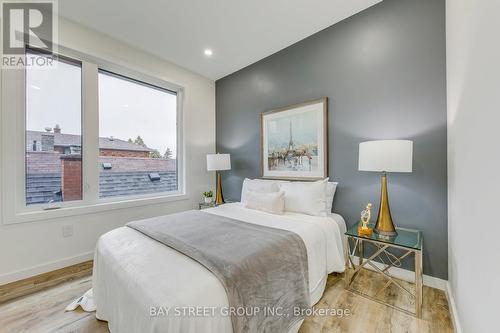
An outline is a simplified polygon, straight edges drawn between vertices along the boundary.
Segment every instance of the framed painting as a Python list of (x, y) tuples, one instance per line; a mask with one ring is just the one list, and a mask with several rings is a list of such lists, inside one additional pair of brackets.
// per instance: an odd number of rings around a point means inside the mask
[(261, 178), (296, 180), (318, 180), (328, 176), (328, 135), (327, 130), (328, 122), (327, 97), (320, 99), (289, 106), (261, 113)]

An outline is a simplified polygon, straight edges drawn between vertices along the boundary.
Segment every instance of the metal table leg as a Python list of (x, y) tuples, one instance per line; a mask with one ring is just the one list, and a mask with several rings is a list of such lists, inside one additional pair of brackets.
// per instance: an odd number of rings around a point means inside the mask
[(422, 317), (422, 305), (423, 289), (423, 285), (422, 262), (422, 251), (415, 251), (415, 299), (416, 315), (417, 319)]
[(345, 236), (345, 244), (344, 248), (345, 262), (345, 267), (344, 276), (345, 288), (349, 288), (348, 287), (350, 283), (350, 245), (349, 236)]
[(359, 266), (361, 266), (363, 265), (364, 253), (364, 244), (363, 240), (359, 239), (358, 246), (358, 255), (359, 260), (358, 262)]

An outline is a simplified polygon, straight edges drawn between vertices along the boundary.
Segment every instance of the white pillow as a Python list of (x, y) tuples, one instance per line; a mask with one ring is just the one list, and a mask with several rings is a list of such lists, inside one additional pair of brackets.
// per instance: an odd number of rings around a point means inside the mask
[(303, 213), (304, 214), (316, 216), (327, 216), (326, 189), (328, 178), (323, 180), (314, 182), (292, 182), (280, 184), (281, 190), (285, 192), (285, 210), (291, 212)]
[(259, 210), (273, 214), (283, 214), (284, 212), (285, 202), (284, 197), (285, 193), (283, 191), (266, 193), (262, 192), (248, 191), (246, 194), (246, 198), (245, 207), (251, 209)]
[[(335, 195), (337, 186), (338, 186), (338, 182), (327, 182), (326, 191), (326, 201), (327, 209), (326, 207), (327, 214), (330, 214), (332, 211), (334, 195)], [(290, 183), (290, 181), (280, 180), (274, 180), (258, 179), (259, 181), (268, 182), (276, 182), (281, 189), (281, 184), (286, 183)], [(329, 180), (329, 177), (325, 179)], [(311, 183), (309, 182), (303, 182), (306, 183)]]
[(248, 191), (252, 191), (266, 193), (279, 192), (279, 186), (276, 182), (267, 180), (263, 180), (255, 179), (253, 180), (246, 178), (245, 179), (242, 186), (241, 198), (240, 202), (245, 203), (246, 201), (246, 195)]
[(332, 212), (333, 201), (336, 190), (338, 183), (339, 182), (328, 182), (326, 188), (326, 196), (327, 214), (333, 213)]

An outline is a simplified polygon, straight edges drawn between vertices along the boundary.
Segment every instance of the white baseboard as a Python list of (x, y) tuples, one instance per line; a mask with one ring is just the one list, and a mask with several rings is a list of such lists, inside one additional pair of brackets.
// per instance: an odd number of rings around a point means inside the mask
[[(392, 267), (387, 271), (394, 277), (405, 281), (415, 283), (415, 273), (409, 270), (395, 267)], [(423, 284), (426, 286), (445, 291), (447, 290), (447, 285), (448, 281), (438, 278), (423, 274)], [(372, 261), (377, 267), (382, 269), (385, 267), (383, 264), (373, 261)], [(356, 263), (359, 257), (356, 256), (352, 256), (354, 262)], [(371, 270), (376, 270), (369, 265), (363, 266)]]
[(80, 263), (93, 259), (94, 253), (93, 251), (85, 253), (73, 257), (65, 258), (64, 259), (36, 266), (26, 269), (4, 274), (0, 275), (0, 285), (6, 284), (8, 283), (17, 281), (31, 277), (48, 272)]
[(462, 329), (460, 323), (456, 306), (453, 294), (451, 290), (451, 285), (450, 287), (449, 281), (446, 285), (446, 293), (449, 306), (449, 309), (453, 324), (455, 332), (458, 333), (462, 333)]

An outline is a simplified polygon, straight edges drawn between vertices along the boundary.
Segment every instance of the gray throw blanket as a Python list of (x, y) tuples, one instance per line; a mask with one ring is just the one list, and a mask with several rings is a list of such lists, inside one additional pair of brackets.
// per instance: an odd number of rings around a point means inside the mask
[(197, 261), (211, 271), (221, 282), (225, 288), (230, 307), (236, 311), (246, 311), (231, 315), (233, 332), (288, 332), (292, 325), (304, 318), (300, 310), (308, 309), (310, 305), (307, 253), (302, 239), (293, 232), (248, 223), (200, 211), (187, 211), (180, 213), (127, 223), (128, 226), (168, 246)]

